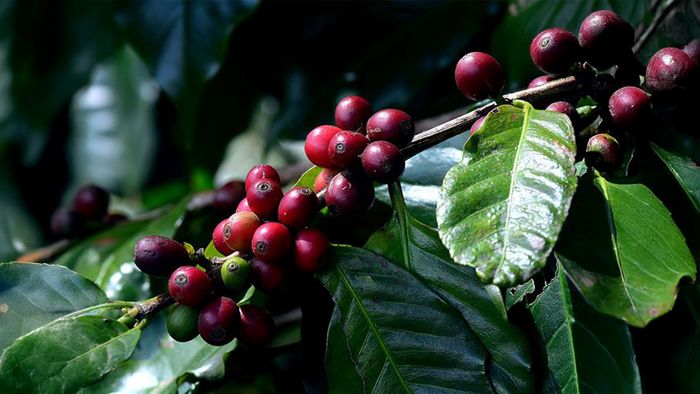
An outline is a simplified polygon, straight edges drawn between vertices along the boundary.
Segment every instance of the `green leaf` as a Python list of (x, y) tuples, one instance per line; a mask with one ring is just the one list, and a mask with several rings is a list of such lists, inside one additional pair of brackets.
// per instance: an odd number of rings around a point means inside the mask
[(400, 186), (392, 183), (391, 188), (396, 215), (386, 227), (374, 234), (365, 247), (396, 263), (412, 274), (430, 289), (438, 297), (458, 311), (469, 328), (476, 336), (489, 354), (487, 361), (487, 371), (494, 387), (500, 392), (529, 392), (533, 390), (532, 383), (529, 346), (526, 338), (518, 329), (509, 323), (499, 294), (498, 298), (493, 297), (479, 280), (471, 267), (460, 266), (453, 263), (448, 252), (440, 242), (437, 231), (419, 222), (409, 214), (401, 196)]
[(94, 305), (106, 302), (106, 296), (94, 283), (64, 267), (41, 264), (27, 263), (2, 263), (0, 267), (0, 333), (0, 352), (19, 337), (60, 317), (75, 311)]
[[(13, 174), (9, 168), (10, 164), (8, 160), (8, 162), (0, 164), (0, 261), (8, 261), (16, 258), (20, 255), (41, 246), (41, 231), (39, 227), (28, 210), (18, 189), (13, 179)], [(4, 155), (2, 151), (0, 147), (0, 155)]]
[(320, 173), (323, 169), (317, 166), (313, 166), (303, 173), (294, 185), (294, 187), (307, 187), (314, 190), (314, 183), (316, 178)]
[(98, 380), (119, 364), (130, 357), (142, 333), (138, 328), (130, 329), (118, 322), (98, 316), (83, 316), (78, 318), (61, 319), (40, 328), (18, 339), (14, 344), (7, 348), (0, 358), (0, 379), (3, 383), (3, 389), (8, 392), (35, 393), (72, 393)]
[(666, 166), (688, 197), (697, 211), (700, 212), (700, 167), (689, 158), (676, 155), (652, 143), (651, 148)]
[(524, 297), (535, 292), (535, 284), (533, 279), (530, 280), (520, 285), (507, 289), (505, 295), (505, 303), (506, 309), (510, 310), (510, 308), (519, 302), (523, 300)]
[(624, 183), (615, 183), (598, 176), (592, 182), (588, 179), (581, 182), (568, 219), (556, 250), (556, 255), (571, 279), (587, 301), (599, 311), (622, 319), (631, 325), (642, 327), (655, 318), (672, 309), (677, 293), (677, 283), (685, 276), (695, 279), (696, 269), (695, 263), (681, 233), (673, 221), (668, 211), (649, 189), (642, 184)]
[[(330, 269), (318, 275), (335, 300), (336, 306), (329, 331), (327, 350), (327, 371), (330, 383), (342, 381), (346, 377), (335, 377), (334, 374), (356, 374), (362, 379), (364, 392), (410, 392), (427, 390), (485, 392), (491, 392), (484, 368), (486, 355), (477, 338), (472, 334), (460, 314), (409, 273), (374, 253), (354, 247), (336, 246), (331, 249)], [(345, 344), (350, 358), (332, 353), (341, 346), (338, 342)], [(330, 386), (330, 392), (344, 391), (344, 387)], [(352, 379), (355, 385), (359, 385), (359, 379)]]
[(437, 209), (437, 219), (440, 237), (457, 263), (472, 266), (483, 281), (508, 287), (523, 283), (542, 268), (556, 240), (569, 208), (576, 184), (574, 165), (575, 145), (573, 127), (567, 117), (551, 111), (534, 110), (528, 103), (518, 101), (517, 106), (504, 105), (488, 115), (481, 129), (468, 140), (464, 148), (464, 156), (461, 162), (448, 171), (441, 189)]
[(570, 289), (563, 271), (559, 269), (555, 278), (548, 284), (530, 307), (531, 312), (545, 346), (549, 372), (559, 393), (599, 392), (622, 393), (642, 393), (641, 384), (628, 327), (621, 321), (601, 315), (591, 308), (575, 291)]

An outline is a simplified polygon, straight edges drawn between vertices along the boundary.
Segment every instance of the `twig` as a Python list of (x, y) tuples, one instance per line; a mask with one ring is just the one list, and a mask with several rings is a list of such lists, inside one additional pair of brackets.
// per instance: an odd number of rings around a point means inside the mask
[(648, 27), (643, 31), (636, 41), (632, 49), (634, 54), (638, 53), (668, 14), (673, 7), (674, 7), (677, 0), (666, 0), (657, 8), (654, 16), (652, 21)]

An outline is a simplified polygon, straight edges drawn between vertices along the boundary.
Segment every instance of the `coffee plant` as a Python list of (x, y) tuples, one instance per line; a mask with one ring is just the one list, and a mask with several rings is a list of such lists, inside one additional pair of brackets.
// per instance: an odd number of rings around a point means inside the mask
[(700, 103), (700, 6), (694, 0), (553, 2), (544, 0), (493, 2), (303, 4), (245, 1), (9, 2), (1, 6), (0, 60), (10, 81), (0, 86), (0, 98), (9, 104), (1, 124), (2, 180), (0, 294), (0, 393), (368, 392), (581, 393), (700, 393), (700, 288), (695, 284), (700, 251), (700, 140), (695, 111)]

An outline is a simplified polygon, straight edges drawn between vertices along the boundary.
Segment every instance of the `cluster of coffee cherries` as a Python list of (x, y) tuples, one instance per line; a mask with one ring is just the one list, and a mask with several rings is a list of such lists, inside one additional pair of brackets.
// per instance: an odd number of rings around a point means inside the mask
[[(550, 28), (540, 32), (532, 41), (529, 49), (534, 65), (547, 74), (536, 78), (529, 83), (528, 88), (536, 88), (565, 75), (591, 67), (598, 75), (608, 76), (612, 89), (595, 93), (592, 98), (603, 105), (599, 106), (603, 121), (596, 134), (589, 138), (586, 145), (586, 163), (606, 172), (621, 166), (622, 156), (618, 140), (610, 134), (616, 131), (631, 131), (643, 124), (652, 111), (651, 93), (656, 98), (672, 97), (690, 90), (698, 81), (697, 68), (700, 61), (700, 39), (693, 40), (683, 48), (663, 48), (653, 55), (645, 69), (633, 55), (634, 28), (612, 11), (600, 10), (589, 14), (582, 22), (577, 36), (562, 28)], [(472, 52), (460, 59), (455, 70), (455, 81), (460, 91), (469, 99), (479, 100), (499, 96), (504, 86), (504, 72), (498, 61), (486, 53)], [(545, 109), (562, 113), (568, 116), (576, 129), (583, 126), (575, 106), (578, 96), (569, 100), (549, 103)], [(483, 122), (481, 117), (471, 127), (472, 134), (480, 128)], [(641, 76), (645, 77), (642, 85)]]
[(53, 214), (51, 218), (51, 229), (55, 236), (62, 238), (73, 238), (88, 235), (101, 229), (121, 222), (127, 220), (127, 217), (119, 213), (108, 213), (110, 198), (109, 193), (102, 188), (92, 185), (85, 185), (79, 189), (75, 195), (70, 208), (62, 207), (58, 208)]
[(358, 215), (368, 210), (374, 201), (374, 190), (372, 182), (389, 183), (396, 181), (402, 174), (405, 168), (405, 162), (400, 150), (411, 142), (415, 133), (414, 122), (408, 114), (398, 109), (383, 109), (375, 113), (367, 100), (359, 96), (348, 96), (339, 101), (335, 110), (335, 125), (321, 125), (310, 131), (306, 138), (304, 148), (307, 158), (314, 164), (323, 168), (315, 180), (314, 188), (317, 193), (325, 190), (324, 199), (331, 215), (341, 217), (350, 217)]

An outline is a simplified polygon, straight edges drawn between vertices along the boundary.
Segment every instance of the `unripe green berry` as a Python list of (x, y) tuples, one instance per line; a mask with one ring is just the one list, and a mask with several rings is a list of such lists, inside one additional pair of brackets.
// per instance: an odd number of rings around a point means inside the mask
[(175, 340), (179, 342), (186, 342), (192, 340), (198, 335), (198, 331), (197, 327), (199, 312), (196, 308), (184, 305), (176, 305), (171, 311), (168, 317), (166, 325), (169, 335)]
[(229, 258), (221, 267), (221, 277), (224, 284), (228, 289), (234, 292), (242, 291), (251, 285), (251, 277), (250, 275), (251, 271), (250, 264), (245, 259), (235, 256)]

